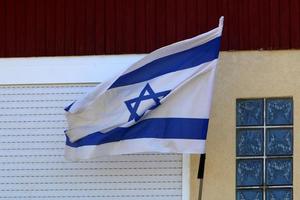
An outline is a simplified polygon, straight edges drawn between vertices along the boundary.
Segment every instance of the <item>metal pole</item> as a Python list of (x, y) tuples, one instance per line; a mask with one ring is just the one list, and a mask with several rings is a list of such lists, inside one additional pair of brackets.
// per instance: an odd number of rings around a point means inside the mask
[(199, 195), (198, 200), (202, 200), (202, 193), (203, 189), (202, 191), (203, 187), (203, 179), (200, 179), (199, 190)]
[(203, 183), (204, 171), (205, 164), (205, 160), (206, 154), (201, 154), (200, 157), (199, 166), (198, 173), (198, 177), (200, 180), (199, 189), (199, 193), (198, 200), (202, 200)]

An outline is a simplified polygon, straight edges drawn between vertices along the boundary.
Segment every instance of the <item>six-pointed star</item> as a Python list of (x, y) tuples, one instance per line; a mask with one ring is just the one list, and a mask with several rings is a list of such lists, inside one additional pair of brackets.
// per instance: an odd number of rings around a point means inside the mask
[(125, 101), (125, 103), (131, 115), (130, 116), (128, 121), (134, 120), (137, 121), (142, 117), (147, 110), (146, 110), (140, 115), (137, 114), (137, 111), (141, 102), (146, 100), (153, 99), (154, 103), (148, 110), (152, 110), (159, 106), (160, 104), (160, 100), (164, 97), (169, 94), (171, 90), (155, 93), (148, 83), (145, 86), (138, 97)]

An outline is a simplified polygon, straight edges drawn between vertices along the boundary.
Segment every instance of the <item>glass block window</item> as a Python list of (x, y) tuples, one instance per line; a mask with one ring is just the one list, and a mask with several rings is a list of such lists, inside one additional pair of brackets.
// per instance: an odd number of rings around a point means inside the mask
[(236, 200), (293, 200), (293, 98), (262, 98), (260, 99), (237, 99), (236, 104), (236, 193)]

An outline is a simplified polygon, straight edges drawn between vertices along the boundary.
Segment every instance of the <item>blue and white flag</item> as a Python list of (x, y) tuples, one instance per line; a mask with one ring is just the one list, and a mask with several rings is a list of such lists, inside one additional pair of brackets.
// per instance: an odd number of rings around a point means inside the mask
[(201, 35), (156, 50), (128, 68), (118, 76), (97, 86), (94, 90), (82, 99), (75, 102), (66, 108), (66, 116), (69, 127), (66, 131), (67, 138), (65, 152), (66, 159), (76, 160), (93, 158), (98, 156), (146, 152), (204, 153), (205, 149), (205, 143), (208, 126), (214, 80), (218, 59), (223, 22), (221, 17), (219, 27)]

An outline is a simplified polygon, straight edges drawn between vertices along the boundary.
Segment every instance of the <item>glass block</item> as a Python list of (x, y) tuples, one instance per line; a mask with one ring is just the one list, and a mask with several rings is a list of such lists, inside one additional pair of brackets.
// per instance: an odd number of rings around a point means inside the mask
[(263, 200), (263, 193), (261, 189), (240, 189), (242, 190), (237, 190), (237, 200)]
[(241, 100), (237, 100), (236, 115), (237, 119), (237, 126), (256, 126), (263, 125), (263, 114), (264, 106), (263, 99), (247, 99), (243, 100), (239, 99)]
[(293, 124), (293, 102), (292, 98), (275, 98), (273, 99), (267, 99), (266, 102), (266, 107), (267, 119), (266, 121), (267, 125), (289, 125)]
[(291, 188), (277, 188), (279, 189), (275, 188), (277, 189), (267, 189), (266, 194), (266, 200), (292, 200), (293, 198), (293, 192)]
[(237, 181), (236, 179), (237, 186), (258, 186), (262, 185), (263, 179), (263, 160), (261, 159), (238, 159), (237, 162), (237, 177), (236, 175)]
[(292, 185), (293, 179), (293, 163), (291, 158), (283, 158), (281, 159), (267, 159), (266, 164), (266, 181), (267, 185)]
[(293, 153), (293, 132), (292, 128), (276, 128), (272, 129), (267, 129), (267, 142), (266, 151), (268, 156), (277, 155), (292, 155)]
[(259, 156), (263, 155), (264, 149), (264, 138), (263, 129), (238, 129), (237, 132), (237, 146), (236, 144), (237, 152), (237, 156)]

